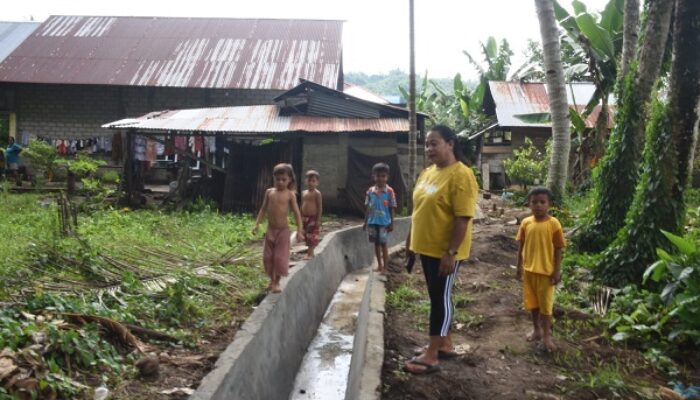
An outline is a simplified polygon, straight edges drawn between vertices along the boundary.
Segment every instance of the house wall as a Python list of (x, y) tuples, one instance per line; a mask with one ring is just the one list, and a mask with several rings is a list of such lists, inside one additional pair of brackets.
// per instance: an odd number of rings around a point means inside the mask
[[(348, 147), (352, 147), (365, 154), (376, 156), (389, 156), (397, 153), (398, 147), (396, 136), (388, 133), (385, 137), (355, 137), (345, 134), (324, 134), (313, 136), (304, 136), (303, 141), (303, 172), (312, 169), (317, 170), (321, 176), (321, 183), (319, 188), (323, 194), (324, 207), (330, 209), (345, 209), (347, 205), (343, 201), (341, 197), (342, 191), (345, 187), (347, 179), (348, 155)], [(371, 164), (367, 168), (372, 168)]]
[(0, 84), (0, 98), (9, 99), (2, 103), (6, 111), (16, 112), (17, 118), (17, 132), (49, 138), (86, 138), (104, 135), (112, 135), (112, 131), (99, 127), (103, 124), (124, 118), (139, 116), (149, 112), (170, 109), (267, 104), (273, 104), (273, 98), (283, 92), (270, 90), (236, 90), (177, 88), (123, 87), (119, 86), (23, 84), (6, 84)]

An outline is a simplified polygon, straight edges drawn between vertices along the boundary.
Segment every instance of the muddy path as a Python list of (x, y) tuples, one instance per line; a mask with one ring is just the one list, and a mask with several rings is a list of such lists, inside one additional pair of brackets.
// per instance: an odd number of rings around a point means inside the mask
[[(637, 352), (610, 346), (601, 334), (604, 326), (580, 311), (555, 309), (555, 338), (560, 350), (555, 354), (548, 354), (538, 345), (528, 343), (524, 338), (531, 328), (530, 316), (522, 309), (521, 284), (515, 278), (515, 265), (517, 261), (517, 243), (513, 240), (518, 226), (510, 221), (523, 210), (499, 210), (495, 217), (475, 225), (471, 257), (461, 269), (454, 290), (456, 314), (452, 329), (453, 341), (462, 355), (458, 358), (441, 362), (442, 371), (428, 376), (414, 376), (402, 371), (405, 360), (413, 356), (413, 350), (427, 343), (428, 300), (420, 263), (409, 276), (403, 268), (404, 259), (402, 254), (393, 258), (387, 286), (387, 311), (385, 322), (385, 359), (383, 369), (383, 399), (569, 399), (654, 398), (655, 390), (666, 381), (642, 360)], [(482, 207), (491, 212), (491, 204)]]

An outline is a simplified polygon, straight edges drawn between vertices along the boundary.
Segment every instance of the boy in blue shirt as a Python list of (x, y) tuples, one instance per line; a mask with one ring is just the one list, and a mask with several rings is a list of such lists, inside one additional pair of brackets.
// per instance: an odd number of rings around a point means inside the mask
[(369, 241), (375, 245), (375, 250), (378, 266), (376, 271), (384, 275), (388, 264), (388, 249), (387, 245), (389, 234), (393, 229), (393, 225), (394, 215), (397, 204), (394, 190), (387, 183), (390, 170), (388, 165), (384, 163), (378, 163), (372, 167), (372, 174), (375, 185), (369, 188), (366, 194), (365, 207), (366, 205), (364, 229), (368, 231), (369, 237)]
[(14, 137), (10, 137), (8, 146), (4, 154), (6, 167), (9, 173), (16, 182), (17, 186), (21, 186), (21, 180), (19, 172), (19, 155), (22, 150), (22, 147), (15, 143)]

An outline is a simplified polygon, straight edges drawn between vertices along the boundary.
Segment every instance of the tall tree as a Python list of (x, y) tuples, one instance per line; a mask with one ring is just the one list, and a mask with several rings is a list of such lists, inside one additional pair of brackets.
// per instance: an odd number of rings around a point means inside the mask
[(565, 189), (568, 176), (568, 169), (570, 145), (569, 114), (564, 75), (561, 61), (559, 37), (559, 31), (554, 12), (553, 0), (535, 0), (535, 4), (539, 21), (542, 40), (546, 82), (552, 120), (553, 150), (547, 180), (547, 184), (554, 193), (556, 199), (562, 199), (565, 194)]
[(620, 76), (624, 77), (630, 71), (630, 65), (634, 59), (638, 41), (639, 21), (639, 0), (624, 0), (625, 2), (624, 6), (623, 37), (623, 41), (621, 61), (621, 72)]
[(410, 47), (409, 96), (409, 156), (408, 189), (409, 209), (412, 209), (412, 196), (416, 175), (417, 130), (416, 105), (416, 87), (415, 64), (415, 35), (414, 12), (414, 0), (409, 0), (409, 42)]
[(601, 275), (612, 285), (622, 285), (630, 283), (639, 283), (646, 266), (654, 260), (657, 247), (668, 247), (668, 243), (660, 229), (675, 233), (681, 233), (685, 211), (683, 195), (688, 183), (698, 134), (698, 119), (700, 112), (700, 59), (696, 54), (700, 44), (700, 2), (696, 0), (677, 0), (673, 37), (673, 58), (671, 68), (669, 99), (668, 106), (656, 101), (651, 122), (647, 130), (647, 140), (645, 145), (643, 173), (636, 190), (634, 201), (627, 216), (626, 224), (615, 241), (604, 254)]
[(581, 250), (592, 252), (602, 251), (613, 241), (617, 233), (624, 225), (627, 212), (633, 199), (639, 174), (643, 141), (643, 133), (646, 122), (648, 104), (655, 82), (659, 76), (669, 29), (674, 0), (649, 0), (649, 11), (644, 34), (644, 38), (636, 68), (632, 68), (633, 73), (628, 74), (618, 94), (618, 109), (615, 119), (615, 123), (606, 154), (599, 164), (595, 180), (595, 195), (592, 215), (575, 240)]

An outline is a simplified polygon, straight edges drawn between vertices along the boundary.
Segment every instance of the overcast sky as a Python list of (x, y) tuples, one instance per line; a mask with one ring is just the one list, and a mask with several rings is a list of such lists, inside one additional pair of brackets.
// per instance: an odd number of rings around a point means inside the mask
[[(22, 0), (18, 1), (4, 1), (0, 18), (11, 21), (27, 21), (31, 17), (41, 22), (50, 15), (90, 15), (208, 17), (337, 19), (346, 20), (343, 37), (344, 71), (349, 72), (383, 73), (395, 68), (408, 69), (408, 0), (228, 0), (163, 1), (159, 0)], [(473, 78), (476, 74), (463, 54), (462, 49), (479, 56), (479, 42), (484, 41), (489, 35), (508, 39), (515, 54), (514, 65), (519, 65), (528, 38), (539, 39), (539, 28), (533, 0), (416, 0), (416, 66), (421, 75), (427, 69), (431, 77), (451, 77), (459, 71), (466, 78)], [(608, 0), (584, 0), (590, 10), (601, 10)], [(562, 0), (565, 6), (570, 1)]]

